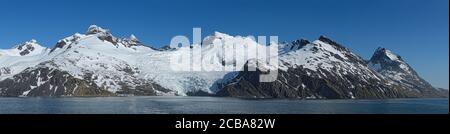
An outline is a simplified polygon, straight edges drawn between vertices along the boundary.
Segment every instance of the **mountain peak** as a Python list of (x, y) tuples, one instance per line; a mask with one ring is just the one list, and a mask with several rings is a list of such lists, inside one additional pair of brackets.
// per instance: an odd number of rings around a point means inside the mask
[(381, 74), (395, 83), (404, 87), (408, 90), (421, 92), (425, 93), (426, 92), (431, 92), (436, 89), (431, 86), (428, 82), (421, 78), (413, 68), (408, 64), (398, 55), (387, 49), (382, 47), (378, 47), (374, 53), (374, 54), (368, 63), (368, 65), (372, 70), (376, 71)]
[(27, 41), (24, 43), (18, 45), (13, 48), (17, 50), (18, 50), (18, 54), (21, 56), (30, 55), (32, 53), (39, 53), (36, 51), (41, 51), (46, 48), (44, 47), (39, 44), (38, 44), (37, 40), (33, 39), (32, 39), (28, 41)]
[(404, 61), (403, 62), (402, 58), (391, 51), (387, 49), (382, 47), (378, 47), (374, 53), (368, 64), (373, 70), (381, 72), (382, 71), (391, 71), (400, 72), (416, 77), (417, 74), (413, 71), (411, 67)]
[(372, 58), (375, 58), (394, 61), (403, 61), (401, 57), (401, 56), (398, 55), (387, 49), (382, 47), (378, 47), (375, 52), (374, 55), (373, 55), (371, 60), (377, 60)]
[(379, 46), (376, 50), (376, 52), (381, 51), (381, 52), (386, 50), (386, 48), (380, 47)]
[(302, 39), (295, 40), (285, 46), (282, 46), (286, 48), (283, 48), (287, 51), (297, 50), (302, 48), (308, 44), (312, 43), (309, 40), (301, 38)]
[(86, 33), (88, 35), (92, 34), (105, 33), (109, 33), (109, 30), (108, 29), (104, 29), (96, 25), (91, 25), (88, 29)]
[(347, 50), (348, 52), (347, 48), (346, 48), (342, 45), (331, 39), (323, 35), (321, 35), (318, 40), (331, 45), (336, 47), (338, 49), (343, 50)]
[(121, 43), (127, 47), (134, 46), (138, 46), (143, 45), (136, 36), (132, 34), (133, 35), (129, 35), (131, 36), (127, 39), (119, 39), (119, 41), (120, 43), (120, 40), (122, 40)]
[(292, 44), (301, 45), (299, 46), (304, 46), (311, 43), (310, 42), (310, 41), (306, 39), (301, 38), (301, 39), (293, 41)]
[(21, 50), (25, 48), (26, 47), (42, 47), (42, 46), (38, 44), (37, 40), (33, 39), (30, 40), (25, 42), (14, 47), (15, 48), (19, 50)]
[(129, 39), (132, 41), (138, 42), (140, 40), (133, 34), (131, 35), (130, 35)]
[(319, 38), (319, 40), (330, 44), (332, 43), (336, 43), (336, 42), (327, 37), (323, 35), (322, 34)]

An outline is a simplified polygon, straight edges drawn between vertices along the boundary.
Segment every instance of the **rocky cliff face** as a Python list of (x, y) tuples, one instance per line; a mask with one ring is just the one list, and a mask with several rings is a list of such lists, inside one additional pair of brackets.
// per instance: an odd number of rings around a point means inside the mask
[(114, 96), (114, 94), (103, 89), (97, 86), (93, 83), (82, 79), (75, 78), (68, 73), (57, 69), (53, 69), (44, 67), (39, 67), (37, 68), (30, 68), (15, 76), (11, 78), (4, 80), (0, 82), (0, 96), (8, 96), (12, 97), (23, 96)]

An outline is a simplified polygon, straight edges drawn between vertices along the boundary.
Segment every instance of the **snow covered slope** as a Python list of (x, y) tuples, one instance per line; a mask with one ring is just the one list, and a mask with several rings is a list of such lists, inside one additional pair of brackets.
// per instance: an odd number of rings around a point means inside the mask
[[(162, 86), (174, 91), (179, 95), (208, 94), (214, 94), (223, 88), (223, 84), (236, 76), (236, 72), (232, 69), (242, 69), (245, 63), (245, 49), (256, 49), (265, 50), (265, 46), (259, 44), (253, 39), (249, 37), (233, 36), (218, 32), (215, 32), (214, 34), (205, 38), (202, 44), (194, 44), (190, 47), (183, 47), (176, 49), (167, 49), (164, 51), (155, 51), (141, 56), (137, 59), (136, 66), (141, 69), (141, 78), (146, 77), (152, 78), (154, 81)], [(174, 71), (170, 64), (170, 56), (190, 55), (192, 49), (199, 49), (199, 51), (203, 60), (193, 60), (193, 64), (183, 64), (179, 65), (180, 68), (192, 66), (194, 71)], [(254, 56), (252, 56), (248, 58), (258, 58)], [(234, 50), (234, 48), (243, 48)], [(240, 64), (236, 62), (243, 62)]]
[(0, 49), (0, 81), (19, 73), (26, 69), (26, 68), (35, 66), (41, 62), (48, 58), (47, 55), (50, 50), (46, 48), (39, 45), (37, 41), (33, 39), (22, 44), (20, 44), (10, 49)]
[(33, 56), (42, 54), (46, 52), (47, 48), (43, 47), (42, 46), (38, 44), (36, 40), (32, 39), (32, 40), (26, 42), (22, 44), (20, 44), (16, 46), (11, 49), (5, 49), (7, 50), (0, 49), (0, 54), (3, 56)]
[[(18, 87), (11, 86), (11, 82), (15, 85), (22, 84), (29, 84), (30, 86), (25, 91), (22, 87), (20, 90), (35, 94), (15, 93), (4, 93), (8, 96), (22, 95), (33, 96), (40, 94), (51, 96), (69, 96), (76, 95), (80, 96), (89, 95), (87, 96), (103, 95), (104, 91), (119, 95), (160, 95), (171, 92), (150, 80), (138, 78), (139, 69), (135, 65), (140, 56), (153, 52), (154, 50), (141, 44), (134, 35), (130, 39), (114, 37), (108, 30), (92, 25), (85, 34), (75, 34), (59, 41), (54, 48), (50, 50), (46, 49), (44, 53), (30, 57), (7, 56), (2, 58), (2, 63), (8, 63), (3, 67), (10, 72), (5, 75), (1, 75), (1, 79), (8, 79), (11, 81), (6, 80), (1, 83), (4, 91), (11, 91)], [(65, 91), (58, 90), (75, 90), (66, 88), (46, 88), (51, 91), (32, 92), (35, 90), (42, 90), (41, 86), (47, 86), (54, 87), (76, 87), (83, 86), (90, 90), (100, 94), (72, 94)], [(57, 83), (50, 81), (53, 76), (58, 74), (51, 74), (55, 71), (59, 72), (65, 75), (70, 75), (66, 82)], [(31, 81), (24, 83), (27, 79), (34, 79), (39, 81), (38, 84)], [(46, 72), (46, 76), (38, 75), (34, 76), (35, 78), (30, 78), (36, 73), (40, 74)], [(81, 82), (67, 82), (68, 81), (82, 81), (83, 85), (77, 85)], [(48, 94), (45, 92), (57, 92), (61, 94)], [(40, 81), (42, 79), (46, 79), (48, 81)], [(27, 76), (18, 78), (17, 76)], [(24, 59), (19, 61), (15, 59)]]
[(400, 56), (385, 48), (378, 48), (373, 55), (368, 64), (370, 68), (380, 73), (386, 78), (393, 84), (399, 85), (399, 87), (403, 88), (412, 94), (416, 94), (418, 96), (441, 96), (434, 87), (419, 76), (414, 69), (403, 60)]
[[(428, 85), (398, 56), (390, 52), (385, 51), (381, 52), (381, 58), (373, 58), (369, 64), (372, 69), (368, 67), (365, 61), (348, 49), (326, 37), (322, 36), (317, 41), (299, 40), (289, 43), (279, 44), (278, 49), (273, 49), (275, 42), (260, 44), (250, 37), (232, 36), (218, 32), (205, 38), (202, 43), (178, 48), (165, 47), (160, 49), (155, 49), (145, 45), (134, 35), (127, 38), (115, 37), (108, 28), (107, 30), (92, 24), (84, 34), (77, 33), (60, 40), (51, 48), (42, 47), (34, 39), (11, 49), (0, 50), (0, 96), (130, 96), (167, 95), (212, 95), (242, 97), (309, 98), (352, 98), (356, 99), (369, 98), (429, 97), (433, 97), (434, 90), (428, 90)], [(248, 53), (260, 53), (269, 47), (272, 53), (276, 52), (280, 54), (278, 65), (268, 64), (264, 62), (258, 63), (265, 58)], [(171, 64), (172, 58), (177, 56), (188, 57), (194, 50), (202, 55), (199, 61), (193, 58), (192, 63)], [(280, 70), (276, 81), (267, 83), (259, 83), (259, 76), (275, 69)], [(241, 71), (251, 66), (257, 68), (257, 72)], [(178, 71), (174, 68), (189, 68), (193, 67), (191, 71)], [(421, 82), (425, 85), (413, 85)]]
[[(328, 38), (321, 36), (318, 40), (311, 42), (303, 39), (287, 44), (281, 44), (280, 67), (278, 70), (278, 77), (276, 81), (267, 83), (258, 83), (259, 75), (275, 70), (259, 70), (256, 72), (243, 71), (234, 79), (218, 94), (224, 96), (267, 98), (279, 98), (326, 99), (368, 99), (391, 98), (416, 97), (441, 97), (437, 94), (428, 95), (428, 93), (416, 92), (411, 92), (409, 88), (402, 85), (394, 84), (391, 79), (386, 78), (370, 68), (362, 58), (353, 53), (348, 49)], [(386, 57), (391, 59), (400, 61), (402, 59), (391, 53), (386, 53)], [(407, 64), (399, 64), (399, 68), (408, 72), (412, 71)], [(436, 93), (435, 90), (429, 90), (430, 93)], [(252, 64), (247, 64), (247, 66), (252, 66)]]
[[(56, 70), (70, 75), (72, 79), (76, 79), (95, 84), (95, 90), (102, 91), (107, 91), (114, 94), (123, 95), (143, 95), (134, 93), (139, 90), (149, 90), (142, 87), (150, 88), (155, 95), (178, 95), (213, 94), (222, 88), (222, 81), (227, 81), (233, 77), (233, 72), (224, 70), (224, 68), (233, 66), (235, 62), (224, 62), (234, 57), (226, 54), (226, 49), (233, 49), (233, 44), (237, 44), (245, 47), (251, 46), (256, 47), (262, 47), (252, 39), (245, 37), (234, 37), (221, 33), (217, 32), (213, 35), (206, 38), (201, 49), (202, 57), (210, 59), (209, 62), (204, 64), (203, 69), (212, 69), (216, 71), (201, 71), (191, 72), (175, 71), (170, 68), (170, 58), (174, 55), (183, 55), (190, 54), (191, 47), (184, 47), (174, 50), (161, 51), (153, 49), (144, 45), (133, 35), (128, 38), (120, 38), (113, 36), (110, 30), (93, 25), (88, 28), (86, 34), (81, 34), (77, 33), (58, 41), (55, 47), (42, 53), (38, 56), (31, 58), (23, 58), (29, 60), (20, 64), (21, 68), (13, 71), (9, 70), (13, 63), (11, 56), (3, 58), (4, 65), (5, 75), (1, 75), (1, 79), (19, 79), (12, 77), (21, 73), (36, 72), (32, 70)], [(26, 91), (32, 93), (32, 90), (39, 88), (42, 83), (34, 86)], [(63, 83), (59, 86), (71, 85), (71, 83)], [(196, 44), (192, 47), (200, 47), (200, 44)], [(192, 63), (195, 65), (201, 65), (201, 63)], [(49, 85), (52, 87), (58, 87), (58, 85)], [(34, 94), (26, 94), (30, 97)], [(64, 95), (71, 96), (71, 94), (62, 94)], [(15, 93), (14, 95), (24, 93)], [(19, 82), (24, 80), (16, 80)], [(237, 68), (242, 68), (243, 65)]]

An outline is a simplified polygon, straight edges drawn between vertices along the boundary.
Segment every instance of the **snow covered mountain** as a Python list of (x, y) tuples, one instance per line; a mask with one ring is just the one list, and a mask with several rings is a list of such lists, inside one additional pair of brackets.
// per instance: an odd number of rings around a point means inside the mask
[(0, 75), (0, 87), (2, 96), (98, 96), (123, 94), (140, 95), (158, 95), (169, 91), (161, 87), (150, 80), (145, 80), (135, 76), (138, 70), (128, 61), (135, 61), (133, 56), (140, 56), (155, 50), (144, 46), (138, 41), (136, 37), (128, 38), (115, 38), (109, 31), (96, 26), (91, 26), (85, 34), (76, 34), (58, 41), (55, 47), (50, 50), (48, 49), (31, 57), (14, 55), (10, 54), (0, 58), (1, 63), (8, 63), (0, 65), (6, 70), (10, 70), (8, 74)]
[[(408, 83), (412, 85), (396, 84), (389, 76), (385, 76), (383, 72), (380, 74), (370, 68), (362, 58), (353, 53), (348, 49), (326, 37), (322, 36), (312, 43), (304, 39), (281, 45), (282, 54), (280, 56), (280, 69), (278, 69), (278, 77), (275, 82), (263, 83), (258, 82), (259, 76), (272, 70), (259, 69), (255, 72), (243, 71), (222, 90), (218, 94), (224, 96), (248, 97), (253, 98), (291, 98), (314, 99), (369, 99), (392, 98), (419, 97), (443, 97), (447, 96), (429, 87), (429, 84), (423, 85), (415, 85), (414, 83)], [(423, 84), (427, 83), (419, 78), (406, 63), (396, 65), (407, 70), (399, 73), (411, 72), (413, 74), (406, 77), (414, 76), (414, 80), (420, 80)], [(427, 88), (426, 93), (421, 91), (411, 91), (411, 88), (424, 86)], [(255, 66), (250, 61), (246, 66)], [(396, 56), (395, 59), (400, 60)], [(381, 63), (383, 67), (386, 65)], [(373, 63), (380, 63), (375, 61)]]
[[(86, 34), (81, 34), (77, 33), (61, 40), (51, 49), (46, 49), (40, 53), (28, 57), (10, 54), (6, 55), (7, 50), (5, 50), (5, 55), (0, 57), (2, 72), (0, 76), (0, 96), (100, 96), (131, 95), (208, 95), (213, 94), (220, 89), (221, 81), (226, 81), (231, 76), (230, 71), (200, 72), (179, 72), (171, 70), (170, 65), (170, 57), (173, 55), (190, 54), (191, 47), (185, 47), (174, 50), (161, 51), (145, 46), (133, 35), (129, 38), (116, 38), (109, 30), (93, 25), (88, 28)], [(206, 38), (202, 52), (204, 57), (210, 58), (213, 62), (209, 63), (207, 67), (215, 69), (233, 65), (230, 63), (223, 64), (225, 54), (222, 48), (230, 46), (222, 45), (231, 42), (241, 44), (258, 45), (254, 41), (244, 37), (234, 37), (217, 32), (213, 35)], [(198, 48), (200, 43), (193, 46)]]
[(347, 98), (383, 98), (404, 97), (396, 95), (398, 91), (391, 89), (384, 84), (385, 80), (375, 72), (368, 68), (363, 59), (358, 56), (339, 44), (321, 35), (321, 37), (312, 43), (306, 40), (298, 40), (291, 43), (281, 45), (282, 55), (280, 55), (280, 63), (281, 68), (277, 70), (279, 74), (276, 82), (264, 83), (260, 83), (256, 81), (261, 73), (265, 73), (265, 71), (249, 72), (245, 71), (240, 73), (220, 94), (228, 96), (268, 98), (301, 98), (318, 99), (326, 98), (330, 99)]
[(378, 48), (373, 55), (368, 64), (370, 68), (376, 71), (381, 74), (393, 84), (399, 85), (399, 87), (403, 88), (408, 91), (408, 93), (418, 96), (422, 96), (426, 97), (431, 96), (438, 96), (443, 94), (438, 93), (434, 87), (418, 75), (415, 70), (402, 59), (401, 56), (395, 54), (389, 50), (384, 48)]
[[(0, 49), (0, 96), (142, 96), (165, 95), (208, 95), (244, 97), (279, 98), (385, 98), (412, 97), (434, 97), (439, 96), (433, 89), (429, 89), (424, 81), (427, 93), (417, 91), (426, 91), (421, 88), (410, 88), (414, 83), (409, 79), (419, 78), (415, 72), (411, 76), (400, 75), (411, 82), (400, 82), (386, 74), (391, 68), (386, 68), (387, 64), (374, 59), (368, 65), (364, 60), (341, 45), (323, 36), (313, 42), (306, 40), (298, 40), (291, 43), (279, 44), (278, 52), (280, 56), (278, 81), (267, 83), (259, 83), (259, 74), (271, 71), (268, 65), (257, 65), (258, 71), (254, 72), (242, 71), (232, 71), (225, 69), (235, 67), (241, 69), (256, 65), (254, 61), (259, 61), (258, 57), (245, 57), (252, 60), (241, 63), (236, 63), (246, 56), (243, 50), (250, 49), (264, 50), (268, 46), (259, 44), (251, 37), (232, 36), (217, 32), (205, 38), (202, 43), (180, 48), (165, 47), (160, 49), (149, 47), (140, 42), (136, 36), (132, 35), (128, 38), (115, 37), (109, 30), (93, 25), (88, 28), (85, 34), (76, 33), (58, 41), (53, 48), (47, 48), (40, 46), (34, 39), (13, 48), (4, 50)], [(202, 71), (174, 71), (170, 65), (171, 57), (190, 54), (192, 49), (201, 48), (201, 57), (207, 61), (194, 61), (190, 64), (182, 64), (178, 67), (197, 67), (201, 65)], [(227, 53), (236, 48), (242, 48), (235, 50), (235, 55)], [(414, 72), (406, 63), (399, 68), (405, 66)], [(211, 72), (206, 72), (202, 70), (216, 70)]]
[(46, 48), (38, 44), (36, 40), (32, 39), (32, 40), (26, 42), (22, 44), (20, 44), (11, 49), (3, 50), (0, 49), (0, 54), (2, 54), (4, 56), (33, 56), (38, 55), (45, 52), (46, 50)]
[(28, 67), (31, 67), (36, 65), (40, 63), (44, 57), (50, 50), (46, 48), (41, 46), (37, 41), (33, 39), (22, 44), (17, 45), (14, 47), (10, 49), (0, 49), (0, 81), (19, 73), (20, 72)]

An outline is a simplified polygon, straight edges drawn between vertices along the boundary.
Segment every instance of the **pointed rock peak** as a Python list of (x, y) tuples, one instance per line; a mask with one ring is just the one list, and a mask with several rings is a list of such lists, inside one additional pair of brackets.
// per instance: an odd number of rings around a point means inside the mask
[(376, 52), (382, 52), (386, 51), (386, 48), (380, 47), (379, 46), (376, 50)]
[(20, 44), (14, 47), (15, 50), (16, 48), (19, 52), (18, 54), (22, 55), (20, 56), (29, 55), (31, 53), (36, 53), (33, 51), (41, 51), (46, 48), (38, 44), (38, 42), (34, 39), (33, 39), (29, 41), (24, 42), (26, 43)]
[(338, 43), (323, 35), (322, 34), (319, 38), (320, 41), (333, 45), (337, 45), (335, 44), (340, 45)]
[(92, 25), (87, 29), (89, 30), (85, 33), (89, 35), (91, 34), (104, 33), (109, 33), (109, 30), (108, 29), (104, 29), (96, 25)]
[(42, 46), (38, 44), (37, 40), (33, 39), (28, 41), (27, 41), (24, 43), (18, 45), (13, 48), (15, 48), (19, 50), (22, 50), (26, 48), (42, 47)]
[(74, 35), (67, 37), (58, 41), (55, 46), (51, 49), (50, 53), (51, 53), (57, 49), (60, 48), (64, 48), (64, 46), (68, 45), (75, 42), (79, 41), (79, 39), (80, 39), (85, 36), (86, 36), (86, 35), (78, 33), (75, 33)]
[(310, 41), (306, 39), (298, 39), (300, 40), (296, 40), (292, 42), (292, 44), (302, 46), (306, 46), (304, 45), (310, 44)]
[(323, 35), (322, 34), (319, 38), (320, 41), (327, 42), (334, 42), (334, 41)]
[(130, 35), (129, 39), (132, 41), (138, 42), (140, 40), (133, 34), (131, 35)]
[(132, 34), (128, 39), (123, 39), (122, 44), (126, 46), (127, 47), (135, 46), (139, 46), (143, 45), (138, 39), (135, 35)]
[(387, 48), (379, 47), (375, 50), (375, 51), (372, 57), (377, 57), (385, 55), (386, 49)]
[(378, 47), (375, 52), (374, 55), (373, 55), (371, 60), (375, 60), (383, 58), (383, 59), (387, 59), (393, 61), (402, 61), (401, 56), (398, 55), (387, 49), (382, 47)]
[(297, 39), (299, 40), (292, 41), (291, 44), (288, 44), (285, 49), (290, 50), (288, 51), (293, 50), (297, 50), (302, 48), (308, 44), (312, 43), (311, 42), (305, 39)]
[(347, 50), (345, 47), (331, 39), (323, 35), (321, 35), (318, 40), (331, 45), (337, 47), (337, 49), (343, 50)]

